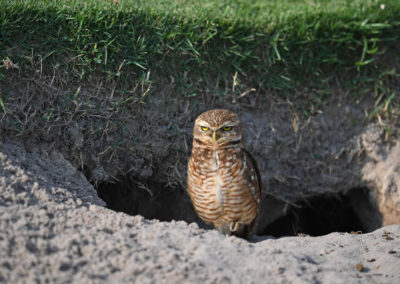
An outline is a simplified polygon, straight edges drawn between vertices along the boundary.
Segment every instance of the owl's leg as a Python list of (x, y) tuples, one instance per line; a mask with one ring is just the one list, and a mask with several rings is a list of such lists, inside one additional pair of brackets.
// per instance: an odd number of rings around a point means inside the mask
[(240, 225), (238, 222), (233, 221), (232, 223), (231, 221), (229, 228), (231, 232), (234, 232), (238, 230)]
[(228, 236), (234, 235), (245, 239), (250, 239), (252, 236), (255, 230), (257, 219), (256, 219), (251, 222), (252, 223), (246, 224), (240, 223), (235, 221), (229, 222), (231, 223), (223, 222), (214, 223), (214, 227), (219, 231), (224, 234)]
[(228, 223), (224, 222), (217, 222), (219, 223), (214, 223), (214, 227), (219, 231), (224, 234), (229, 236), (232, 235), (232, 231), (230, 229), (230, 225)]
[(254, 233), (256, 229), (257, 218), (255, 218), (251, 223), (247, 224), (245, 224), (234, 222), (231, 223), (231, 227), (232, 225), (235, 226), (231, 228), (235, 229), (231, 231), (231, 234), (245, 239), (250, 239)]

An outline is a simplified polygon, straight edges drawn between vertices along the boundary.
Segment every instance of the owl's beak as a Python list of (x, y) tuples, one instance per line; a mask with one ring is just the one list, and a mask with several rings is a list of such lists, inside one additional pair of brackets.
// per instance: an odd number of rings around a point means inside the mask
[(212, 135), (213, 139), (214, 144), (217, 140), (216, 131), (213, 131)]

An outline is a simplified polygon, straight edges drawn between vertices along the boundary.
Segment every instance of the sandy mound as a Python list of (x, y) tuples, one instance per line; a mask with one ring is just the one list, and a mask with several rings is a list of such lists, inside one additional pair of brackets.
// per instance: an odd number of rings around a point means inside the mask
[(210, 283), (343, 283), (400, 283), (400, 225), (391, 225), (368, 234), (358, 235), (343, 233), (334, 233), (321, 237), (288, 237), (277, 239), (265, 237), (256, 237), (250, 242), (233, 237), (226, 237), (213, 230), (202, 230), (195, 223), (149, 221), (140, 216), (131, 216), (106, 209), (94, 190), (81, 173), (77, 171), (57, 152), (45, 153), (40, 146), (34, 147), (27, 152), (20, 144), (8, 142), (0, 145), (0, 282), (17, 283), (48, 282), (73, 282), (90, 283), (94, 282), (145, 283), (203, 282)]

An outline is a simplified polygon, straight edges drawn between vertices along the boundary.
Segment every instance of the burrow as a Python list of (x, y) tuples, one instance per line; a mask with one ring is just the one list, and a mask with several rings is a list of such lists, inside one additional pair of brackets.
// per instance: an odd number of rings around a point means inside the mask
[[(382, 226), (382, 219), (379, 212), (374, 194), (367, 188), (352, 188), (344, 193), (331, 193), (311, 196), (298, 201), (294, 204), (289, 204), (268, 195), (263, 196), (260, 208), (260, 218), (257, 231), (257, 235), (271, 235), (276, 237), (287, 236), (305, 235), (318, 236), (328, 234), (332, 232), (360, 232), (365, 233), (370, 232)], [(171, 188), (164, 184), (153, 181), (145, 181), (131, 180), (125, 177), (118, 177), (118, 179), (110, 182), (102, 182), (94, 185), (99, 197), (106, 202), (108, 208), (119, 212), (123, 212), (132, 215), (141, 215), (148, 219), (156, 219), (162, 221), (182, 220), (189, 223), (196, 222), (201, 228), (210, 229), (195, 213), (186, 191), (182, 188)], [(276, 216), (274, 220), (265, 222), (265, 219), (271, 220), (270, 216)]]

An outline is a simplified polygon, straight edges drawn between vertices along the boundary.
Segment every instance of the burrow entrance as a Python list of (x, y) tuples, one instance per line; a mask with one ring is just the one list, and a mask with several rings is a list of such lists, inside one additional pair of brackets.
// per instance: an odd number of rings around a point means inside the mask
[(367, 233), (382, 227), (382, 219), (377, 207), (375, 199), (368, 188), (353, 188), (345, 194), (330, 194), (311, 197), (295, 206), (289, 206), (286, 215), (278, 219), (259, 231), (260, 235), (285, 236), (292, 236), (300, 234), (304, 234), (314, 236), (319, 236), (328, 234), (332, 232), (356, 232)]
[[(286, 214), (272, 223), (258, 229), (257, 235), (271, 235), (276, 237), (285, 236), (292, 236), (303, 234), (314, 236), (324, 235), (333, 232), (360, 232), (364, 233), (372, 231), (382, 226), (382, 221), (373, 196), (368, 188), (355, 188), (350, 190), (345, 194), (333, 194), (314, 196), (300, 202), (294, 206), (287, 206)], [(103, 182), (96, 186), (98, 196), (106, 202), (108, 208), (119, 212), (123, 212), (132, 215), (141, 215), (148, 219), (157, 219), (161, 221), (183, 220), (189, 223), (195, 222), (202, 228), (210, 228), (195, 214), (188, 196), (183, 189), (169, 188), (162, 184), (155, 182), (130, 181), (121, 179), (117, 182)]]

